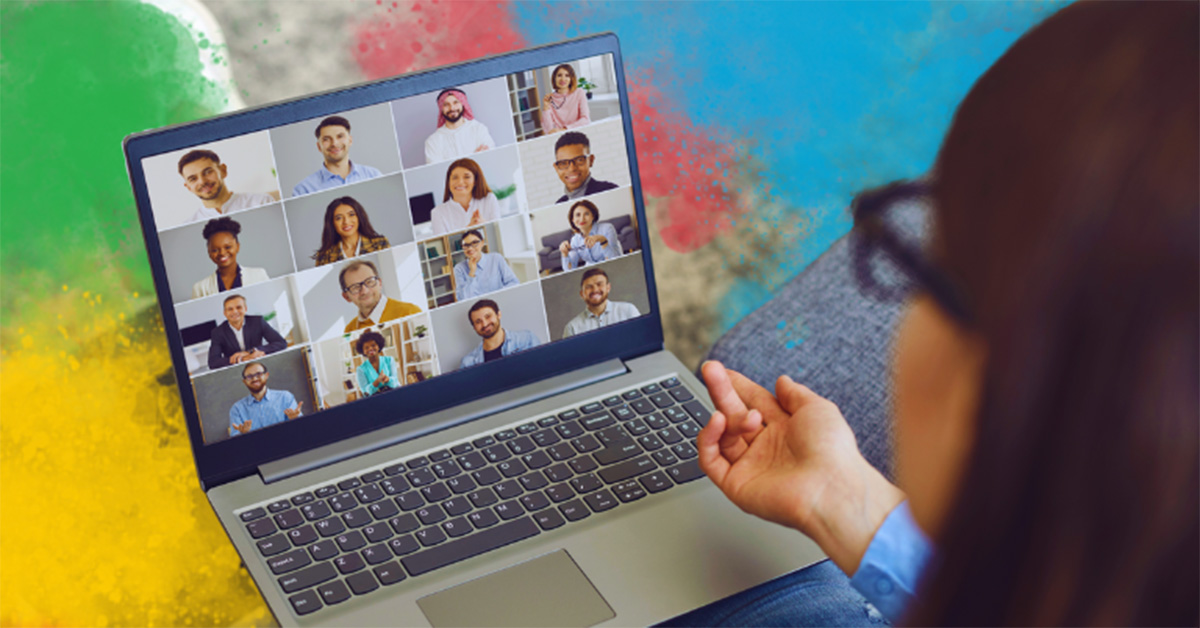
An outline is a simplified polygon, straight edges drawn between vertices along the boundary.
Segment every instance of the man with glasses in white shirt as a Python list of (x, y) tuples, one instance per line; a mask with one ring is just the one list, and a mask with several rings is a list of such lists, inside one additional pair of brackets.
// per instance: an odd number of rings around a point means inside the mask
[(342, 289), (342, 298), (358, 307), (358, 315), (345, 326), (345, 334), (372, 327), (381, 323), (418, 313), (422, 310), (413, 304), (388, 298), (383, 294), (381, 281), (376, 267), (373, 262), (365, 260), (357, 260), (344, 267), (339, 275), (339, 282)]

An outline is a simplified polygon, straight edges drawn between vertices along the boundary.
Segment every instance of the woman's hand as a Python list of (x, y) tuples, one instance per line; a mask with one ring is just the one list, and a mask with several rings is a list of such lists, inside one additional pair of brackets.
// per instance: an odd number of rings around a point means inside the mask
[(569, 241), (563, 241), (560, 245), (559, 250), (563, 257), (567, 257), (570, 252), (570, 245)]
[(483, 222), (481, 218), (479, 209), (477, 209), (472, 212), (468, 226), (469, 227), (480, 225)]
[(590, 248), (596, 244), (607, 245), (608, 241), (607, 238), (601, 235), (591, 235), (586, 237), (584, 241), (585, 247)]
[(854, 435), (836, 405), (783, 375), (777, 380), (775, 396), (737, 372), (725, 369), (719, 362), (707, 362), (701, 370), (717, 410), (698, 437), (699, 462), (702, 469), (732, 502), (747, 513), (799, 530), (814, 539), (846, 574), (853, 574), (873, 536), (888, 514), (905, 498), (902, 492), (890, 483), (859, 454)]

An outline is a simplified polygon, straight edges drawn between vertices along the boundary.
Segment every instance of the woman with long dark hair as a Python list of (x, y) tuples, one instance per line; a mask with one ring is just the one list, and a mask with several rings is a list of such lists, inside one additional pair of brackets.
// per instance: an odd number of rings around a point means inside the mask
[[(902, 277), (916, 290), (897, 334), (893, 378), (897, 488), (866, 462), (837, 406), (783, 375), (773, 394), (713, 361), (702, 370), (718, 409), (699, 437), (700, 465), (725, 494), (745, 511), (797, 529), (815, 539), (863, 595), (893, 619), (919, 625), (1196, 625), (1200, 620), (1200, 242), (1200, 44), (1198, 3), (1094, 3), (1068, 6), (1026, 34), (978, 80), (958, 110), (929, 179), (865, 192), (854, 203), (858, 269), (864, 285), (879, 293)], [(889, 227), (899, 202), (926, 200), (934, 218), (931, 245), (919, 247)], [(739, 610), (689, 621), (750, 622)], [(799, 621), (805, 610), (794, 604), (783, 621)], [(762, 596), (728, 608), (752, 608)]]
[(386, 237), (376, 232), (372, 226), (366, 210), (357, 200), (349, 196), (334, 199), (329, 203), (324, 215), (321, 246), (312, 256), (318, 266), (337, 262), (366, 253), (378, 251), (388, 248), (390, 244)]

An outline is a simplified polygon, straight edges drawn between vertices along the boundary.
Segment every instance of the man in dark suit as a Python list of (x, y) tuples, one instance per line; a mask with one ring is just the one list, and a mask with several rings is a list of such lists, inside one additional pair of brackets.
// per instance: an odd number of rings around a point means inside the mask
[(566, 193), (555, 202), (560, 203), (619, 187), (614, 183), (597, 180), (591, 177), (590, 170), (596, 157), (590, 153), (590, 142), (587, 136), (580, 132), (572, 131), (563, 134), (556, 142), (554, 167), (560, 179), (564, 184)]
[(224, 300), (224, 315), (227, 320), (213, 330), (208, 357), (208, 367), (214, 369), (258, 358), (285, 349), (288, 342), (260, 316), (246, 315), (247, 305), (245, 298), (240, 295), (232, 295)]

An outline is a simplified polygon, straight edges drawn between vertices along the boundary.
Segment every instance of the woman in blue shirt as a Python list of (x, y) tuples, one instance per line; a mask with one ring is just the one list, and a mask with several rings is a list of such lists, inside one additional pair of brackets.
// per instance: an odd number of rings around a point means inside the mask
[(623, 253), (616, 231), (610, 223), (599, 223), (599, 211), (595, 204), (586, 199), (578, 201), (570, 207), (568, 217), (573, 233), (569, 241), (564, 241), (559, 245), (562, 258), (562, 267), (564, 271), (616, 258)]
[[(837, 406), (784, 375), (771, 392), (712, 361), (701, 369), (718, 410), (698, 438), (700, 466), (728, 497), (745, 511), (797, 529), (816, 541), (863, 595), (892, 620), (921, 625), (1193, 625), (1200, 623), (1200, 394), (1200, 179), (1200, 48), (1198, 3), (1078, 3), (1062, 9), (1028, 32), (983, 75), (961, 103), (929, 178), (864, 193), (854, 201), (856, 269), (864, 289), (895, 295), (896, 276), (915, 289), (895, 342), (893, 394), (898, 488), (866, 462)], [(770, 584), (718, 604), (730, 612), (682, 617), (680, 625), (801, 622), (812, 606), (774, 604), (782, 595), (801, 600), (807, 593)], [(898, 202), (924, 200), (932, 209), (933, 237), (928, 248), (904, 238), (889, 225)], [(922, 532), (931, 536), (937, 557), (929, 561)], [(782, 617), (753, 613), (763, 605), (780, 609)]]
[(357, 370), (357, 377), (359, 389), (367, 396), (394, 389), (399, 387), (396, 364), (394, 359), (381, 353), (383, 348), (386, 344), (384, 337), (376, 331), (370, 330), (363, 333), (356, 342), (356, 349), (365, 359)]

